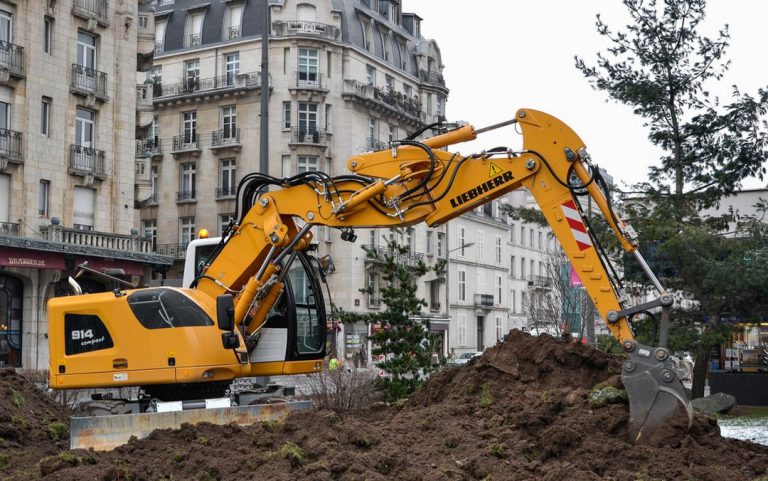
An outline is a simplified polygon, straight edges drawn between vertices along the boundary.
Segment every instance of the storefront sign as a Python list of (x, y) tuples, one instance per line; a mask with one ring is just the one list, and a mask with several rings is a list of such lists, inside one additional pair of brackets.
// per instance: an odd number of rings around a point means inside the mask
[(0, 266), (37, 269), (65, 269), (64, 255), (26, 249), (22, 249), (3, 247), (0, 250)]

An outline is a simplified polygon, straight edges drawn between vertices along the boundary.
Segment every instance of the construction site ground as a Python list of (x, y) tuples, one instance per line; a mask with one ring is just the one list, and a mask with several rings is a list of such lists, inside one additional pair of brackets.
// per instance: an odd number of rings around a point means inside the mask
[(768, 479), (768, 447), (722, 437), (715, 419), (698, 415), (689, 431), (681, 422), (674, 423), (648, 445), (634, 446), (627, 440), (628, 406), (625, 402), (596, 403), (590, 398), (596, 385), (619, 387), (621, 359), (579, 344), (559, 342), (549, 336), (533, 337), (513, 331), (506, 340), (464, 366), (439, 370), (405, 403), (353, 411), (321, 410), (291, 413), (285, 420), (245, 426), (186, 425), (178, 430), (163, 430), (110, 451), (67, 450), (68, 413), (27, 380), (10, 370), (0, 371), (0, 480), (263, 480), (398, 480), (421, 481), (454, 480), (587, 480), (646, 481), (656, 480), (755, 481)]

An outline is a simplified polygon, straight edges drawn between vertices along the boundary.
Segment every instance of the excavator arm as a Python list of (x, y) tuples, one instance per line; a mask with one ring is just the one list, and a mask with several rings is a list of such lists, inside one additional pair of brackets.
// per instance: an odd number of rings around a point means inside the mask
[[(543, 112), (521, 108), (510, 121), (478, 130), (469, 125), (422, 141), (408, 139), (392, 142), (389, 149), (354, 156), (348, 160), (349, 175), (332, 177), (320, 172), (305, 172), (283, 180), (259, 173), (246, 174), (239, 184), (237, 218), (190, 288), (178, 289), (165, 287), (57, 298), (49, 301), (50, 386), (56, 389), (137, 386), (156, 396), (179, 397), (181, 387), (192, 397), (208, 385), (221, 391), (236, 377), (316, 372), (321, 368), (324, 351), (324, 311), (317, 277), (321, 275), (304, 254), (311, 246), (313, 225), (342, 229), (342, 238), (352, 238), (354, 228), (403, 227), (422, 222), (435, 227), (510, 191), (524, 187), (531, 192), (607, 326), (629, 354), (621, 376), (630, 400), (630, 435), (635, 442), (645, 440), (651, 430), (664, 424), (682, 405), (691, 422), (691, 409), (666, 348), (644, 346), (635, 342), (629, 319), (633, 313), (661, 306), (666, 317), (671, 299), (637, 252), (634, 232), (615, 215), (596, 169), (590, 163), (584, 142), (563, 122)], [(598, 248), (582, 213), (575, 193), (588, 195), (602, 213), (624, 250), (636, 256), (659, 292), (658, 299), (640, 306), (630, 306), (622, 296), (618, 278)], [(523, 134), (523, 150), (495, 149), (466, 157), (441, 149), (476, 137), (479, 133), (514, 122)]]

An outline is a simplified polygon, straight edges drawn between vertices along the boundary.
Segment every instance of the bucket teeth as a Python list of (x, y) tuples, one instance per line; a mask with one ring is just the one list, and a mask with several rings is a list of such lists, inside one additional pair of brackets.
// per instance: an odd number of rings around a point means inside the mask
[(693, 421), (693, 410), (681, 381), (677, 376), (674, 364), (666, 349), (650, 347), (631, 341), (625, 341), (623, 345), (629, 356), (622, 369), (622, 380), (629, 399), (630, 413), (629, 432), (631, 443), (644, 443), (657, 429), (668, 426), (681, 407), (687, 414), (689, 428)]

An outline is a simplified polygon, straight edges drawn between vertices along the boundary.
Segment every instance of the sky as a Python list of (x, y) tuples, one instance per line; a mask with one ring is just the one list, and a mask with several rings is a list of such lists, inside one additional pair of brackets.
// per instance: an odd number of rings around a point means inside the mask
[[(647, 131), (640, 117), (634, 115), (630, 107), (610, 101), (605, 93), (593, 90), (586, 79), (574, 66), (574, 55), (584, 58), (588, 65), (594, 65), (597, 52), (606, 52), (608, 41), (597, 33), (595, 26), (596, 13), (614, 30), (622, 29), (630, 20), (621, 0), (477, 0), (465, 3), (454, 0), (404, 0), (402, 10), (422, 16), (422, 35), (436, 41), (441, 51), (446, 85), (450, 90), (447, 106), (448, 121), (464, 120), (479, 128), (512, 118), (516, 110), (523, 107), (545, 111), (567, 123), (585, 142), (594, 162), (608, 171), (620, 189), (647, 179), (648, 167), (656, 164), (661, 152), (647, 141)], [(709, 86), (710, 91), (720, 96), (722, 104), (729, 99), (735, 83), (743, 93), (755, 94), (759, 88), (768, 86), (768, 64), (766, 52), (768, 45), (768, 0), (710, 0), (700, 31), (713, 37), (724, 24), (729, 24), (731, 39), (726, 55), (731, 61), (731, 67), (719, 84)], [(520, 137), (511, 126), (478, 137), (476, 141), (458, 146), (454, 149), (466, 154), (501, 145), (516, 148), (522, 147)], [(748, 179), (743, 188), (760, 188), (768, 185), (768, 180)]]

